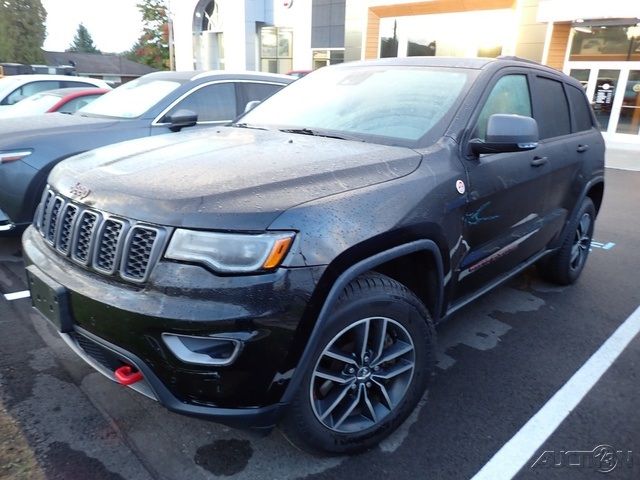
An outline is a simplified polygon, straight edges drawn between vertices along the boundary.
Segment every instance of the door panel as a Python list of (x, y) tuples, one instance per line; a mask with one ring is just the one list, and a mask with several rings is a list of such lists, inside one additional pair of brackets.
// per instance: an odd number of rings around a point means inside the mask
[[(478, 158), (465, 159), (469, 185), (468, 202), (463, 229), (468, 252), (459, 265), (455, 298), (459, 299), (471, 295), (499, 276), (509, 271), (534, 254), (541, 248), (537, 237), (543, 217), (544, 193), (547, 188), (547, 179), (543, 172), (545, 165), (535, 166), (531, 163), (542, 155), (536, 148), (531, 151), (482, 155)], [(532, 116), (529, 82), (528, 76), (524, 73), (515, 73), (503, 76), (495, 81), (477, 117), (472, 137), (483, 139), (486, 131), (486, 122), (492, 113), (505, 113)]]

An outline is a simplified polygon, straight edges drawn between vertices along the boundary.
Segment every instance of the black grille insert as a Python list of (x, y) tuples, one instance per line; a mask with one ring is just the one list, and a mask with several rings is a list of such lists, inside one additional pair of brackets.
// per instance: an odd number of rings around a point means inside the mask
[(75, 333), (70, 334), (78, 346), (82, 349), (84, 353), (109, 371), (113, 371), (124, 364), (114, 353), (82, 335)]
[(122, 273), (123, 277), (135, 280), (140, 280), (145, 278), (152, 252), (157, 236), (157, 230), (143, 227), (136, 227), (132, 230), (123, 266)]
[(65, 254), (69, 253), (69, 247), (71, 242), (73, 225), (75, 219), (78, 212), (78, 208), (71, 204), (67, 204), (65, 208), (59, 228), (60, 231), (57, 246), (58, 250)]
[(72, 257), (76, 260), (87, 265), (88, 262), (95, 230), (98, 218), (98, 214), (88, 211), (83, 211), (80, 215), (77, 225), (74, 244), (72, 251)]
[(94, 263), (94, 267), (98, 270), (108, 273), (112, 273), (118, 268), (117, 261), (117, 256), (121, 237), (124, 231), (124, 226), (123, 222), (109, 219), (103, 223), (97, 244), (97, 248)]
[(143, 225), (131, 220), (120, 218), (71, 202), (47, 189), (43, 195), (36, 226), (43, 238), (60, 254), (70, 257), (73, 261), (102, 274), (111, 275), (118, 274), (124, 279), (137, 283), (145, 282), (153, 265), (159, 255), (167, 235), (166, 228)]

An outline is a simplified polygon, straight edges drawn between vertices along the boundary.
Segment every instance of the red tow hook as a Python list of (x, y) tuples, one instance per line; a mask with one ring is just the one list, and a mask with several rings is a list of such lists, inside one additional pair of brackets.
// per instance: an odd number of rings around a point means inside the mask
[(122, 385), (128, 386), (137, 382), (143, 379), (143, 374), (139, 371), (133, 371), (133, 367), (127, 365), (123, 365), (115, 370), (114, 373), (117, 381)]

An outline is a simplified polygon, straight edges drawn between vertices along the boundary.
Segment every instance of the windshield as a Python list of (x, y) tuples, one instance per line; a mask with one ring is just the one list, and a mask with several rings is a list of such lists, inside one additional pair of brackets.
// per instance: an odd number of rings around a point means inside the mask
[[(323, 68), (296, 81), (241, 118), (240, 122), (253, 126), (264, 126), (303, 129), (319, 129), (341, 132), (367, 140), (374, 136), (382, 143), (414, 143), (429, 133), (451, 112), (474, 74), (471, 70), (402, 66), (356, 66), (352, 67)], [(387, 137), (391, 142), (382, 140)]]
[(147, 80), (142, 78), (128, 82), (98, 98), (88, 105), (80, 109), (75, 113), (78, 115), (99, 116), (119, 118), (134, 118), (138, 117), (150, 109), (168, 94), (179, 87), (181, 83), (176, 81), (160, 80)]
[(15, 115), (16, 114), (27, 115), (45, 113), (59, 101), (60, 101), (61, 97), (57, 95), (53, 95), (46, 93), (37, 94), (22, 100), (7, 109), (7, 114)]

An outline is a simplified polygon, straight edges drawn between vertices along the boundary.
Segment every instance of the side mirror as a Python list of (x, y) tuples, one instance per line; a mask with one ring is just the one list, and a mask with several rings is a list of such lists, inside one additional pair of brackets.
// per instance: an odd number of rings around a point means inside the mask
[(165, 122), (167, 122), (170, 130), (173, 131), (179, 131), (183, 128), (189, 127), (193, 126), (197, 124), (198, 117), (197, 113), (190, 110), (180, 109), (172, 114), (165, 117)]
[(507, 114), (494, 114), (489, 117), (487, 125), (486, 140), (474, 139), (469, 142), (471, 149), (474, 154), (490, 153), (513, 152), (523, 151), (535, 149), (538, 145), (539, 137), (537, 123), (535, 119), (523, 116)]
[(245, 107), (244, 112), (245, 113), (249, 112), (251, 110), (261, 103), (261, 101), (259, 100), (255, 100), (248, 102)]

